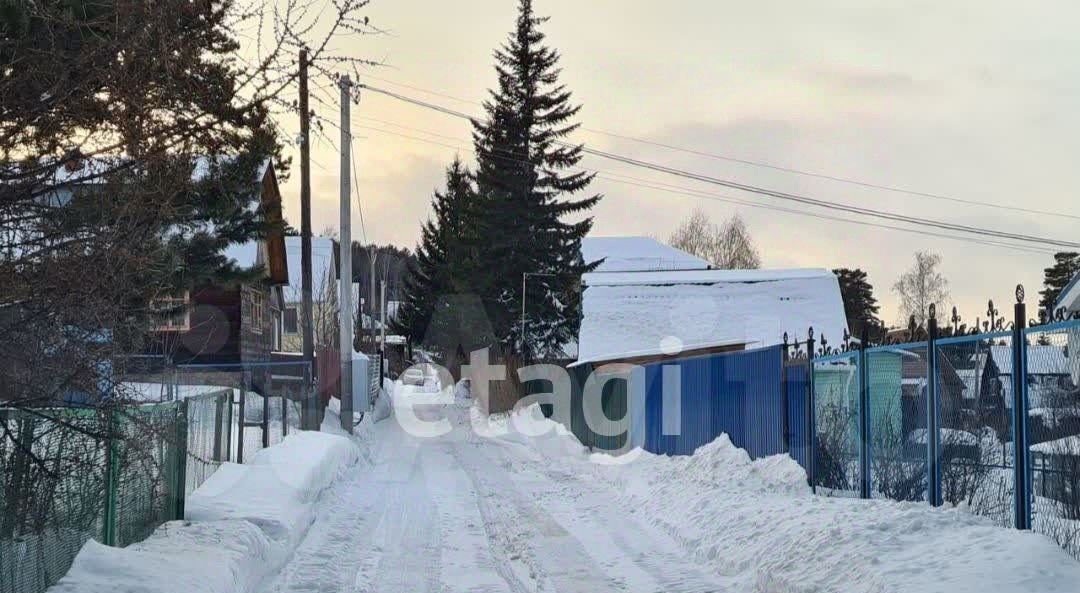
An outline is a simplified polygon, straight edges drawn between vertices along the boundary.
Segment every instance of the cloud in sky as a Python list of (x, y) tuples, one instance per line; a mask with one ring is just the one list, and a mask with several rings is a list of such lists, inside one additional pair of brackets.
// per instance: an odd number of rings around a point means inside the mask
[[(553, 18), (543, 29), (562, 54), (563, 79), (584, 107), (579, 118), (583, 126), (751, 160), (969, 199), (1080, 215), (1074, 188), (1080, 186), (1080, 170), (1073, 161), (1080, 150), (1080, 60), (1080, 40), (1073, 30), (1080, 8), (1066, 1), (1007, 5), (966, 0), (947, 3), (832, 0), (808, 4), (777, 0), (749, 3), (697, 0), (664, 5), (636, 0), (536, 0), (536, 10)], [(697, 204), (719, 219), (737, 210), (746, 218), (768, 266), (864, 267), (893, 321), (895, 300), (888, 289), (919, 248), (941, 252), (954, 299), (969, 318), (983, 314), (988, 297), (1006, 305), (1017, 281), (1035, 293), (1051, 257), (824, 220), (669, 193), (600, 179), (594, 188), (607, 196), (594, 213), (596, 234), (639, 234), (663, 237)], [(359, 194), (371, 239), (412, 247), (429, 209), (430, 196), (455, 152), (471, 159), (468, 123), (369, 93), (353, 108)], [(373, 0), (370, 17), (392, 34), (344, 42), (354, 54), (386, 61), (373, 75), (478, 102), (494, 82), (491, 54), (513, 25), (515, 1), (475, 0), (465, 4)], [(589, 145), (711, 175), (820, 198), (926, 217), (1075, 240), (1077, 220), (1022, 214), (869, 189), (684, 154), (584, 131), (574, 138)], [(314, 228), (337, 224), (338, 157), (332, 144), (324, 142), (314, 147)], [(586, 166), (718, 194), (737, 193), (589, 157)], [(476, 115), (478, 104), (394, 89)], [(288, 216), (296, 220), (297, 178), (296, 171), (284, 189)], [(793, 207), (768, 198), (741, 195), (741, 199)]]

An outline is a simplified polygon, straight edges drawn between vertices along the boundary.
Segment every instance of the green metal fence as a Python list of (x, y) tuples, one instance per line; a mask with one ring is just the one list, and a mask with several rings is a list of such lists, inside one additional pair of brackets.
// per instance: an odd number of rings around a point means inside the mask
[(148, 537), (161, 523), (183, 517), (185, 496), (204, 482), (229, 455), (233, 420), (231, 389), (171, 402), (97, 409), (58, 408), (42, 409), (0, 409), (0, 593), (42, 593), (65, 574), (81, 548), (91, 538), (108, 545), (125, 546)]

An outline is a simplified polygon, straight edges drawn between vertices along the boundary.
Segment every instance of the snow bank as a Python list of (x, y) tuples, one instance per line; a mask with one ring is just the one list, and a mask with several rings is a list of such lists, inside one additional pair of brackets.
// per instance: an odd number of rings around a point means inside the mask
[(186, 520), (167, 523), (142, 542), (123, 548), (111, 548), (92, 541), (84, 546), (67, 575), (49, 591), (53, 593), (111, 593), (132, 591), (151, 593), (236, 593), (256, 590), (262, 580), (280, 567), (300, 542), (314, 518), (315, 504), (319, 495), (334, 482), (343, 469), (358, 462), (359, 449), (345, 437), (315, 432), (302, 432), (288, 436), (281, 444), (259, 451), (250, 465), (225, 464), (187, 499)]
[[(504, 439), (530, 443), (533, 451), (551, 465), (571, 466), (575, 474), (611, 484), (620, 504), (666, 531), (700, 562), (745, 584), (739, 589), (769, 593), (796, 593), (839, 591), (847, 593), (926, 592), (1074, 593), (1080, 589), (1080, 565), (1055, 543), (1041, 535), (996, 527), (989, 520), (955, 509), (933, 509), (922, 503), (830, 498), (811, 494), (803, 469), (786, 454), (751, 461), (747, 452), (734, 446), (725, 434), (697, 450), (693, 456), (673, 457), (657, 456), (638, 450), (620, 458), (589, 453), (560, 426), (550, 426), (543, 436), (526, 438), (522, 430)], [(514, 413), (508, 424), (537, 429), (551, 420), (539, 419), (537, 405)]]

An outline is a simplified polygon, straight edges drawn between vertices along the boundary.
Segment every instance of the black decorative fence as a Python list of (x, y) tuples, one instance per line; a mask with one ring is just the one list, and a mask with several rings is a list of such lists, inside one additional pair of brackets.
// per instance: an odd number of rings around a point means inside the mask
[(813, 455), (800, 460), (816, 493), (827, 495), (919, 501), (935, 506), (958, 507), (1002, 525), (1044, 533), (1080, 559), (1080, 321), (1061, 314), (1028, 321), (1020, 287), (1012, 320), (1001, 318), (991, 302), (986, 321), (969, 330), (961, 325), (954, 309), (950, 327), (939, 328), (932, 306), (925, 328), (912, 323), (904, 332), (878, 331), (882, 344), (846, 338), (838, 350), (813, 339), (797, 344), (793, 363), (812, 370), (807, 392), (811, 405), (805, 419)]

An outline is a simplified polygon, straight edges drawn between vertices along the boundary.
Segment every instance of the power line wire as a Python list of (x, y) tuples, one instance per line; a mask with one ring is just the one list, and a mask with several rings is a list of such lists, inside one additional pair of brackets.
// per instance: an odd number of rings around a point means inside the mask
[[(1039, 215), (1060, 217), (1080, 220), (1080, 215), (963, 198), (944, 194), (917, 190), (830, 174), (805, 170), (771, 163), (700, 150), (609, 131), (584, 126), (579, 129), (585, 132), (629, 141), (702, 157), (830, 181), (871, 189), (974, 206)], [(445, 98), (466, 104), (481, 105), (481, 103), (432, 90), (367, 74), (363, 76), (389, 84), (431, 95)], [(375, 87), (367, 87), (380, 93)]]
[[(968, 225), (927, 218), (913, 216), (814, 198), (809, 196), (789, 193), (692, 172), (563, 141), (554, 141), (557, 145), (567, 148), (579, 148), (583, 153), (634, 166), (688, 179), (788, 201), (792, 201), (812, 206), (843, 211), (862, 216), (875, 217), (909, 224), (930, 226), (939, 229), (1010, 240), (1075, 249), (1080, 249), (1080, 242), (1067, 241)], [(475, 122), (476, 118), (449, 108), (367, 85), (361, 87), (416, 105), (440, 112), (445, 114)]]
[[(924, 235), (931, 237), (990, 246), (1007, 248), (1014, 251), (1046, 255), (1053, 254), (1054, 250), (1034, 246), (972, 238), (961, 235), (941, 233), (925, 230), (900, 227), (841, 217), (803, 211), (776, 205), (750, 201), (691, 188), (682, 187), (603, 170), (581, 170), (582, 173), (595, 173), (598, 177), (621, 184), (679, 194), (693, 198), (698, 198), (754, 207), (775, 212), (779, 212), (863, 226)], [(450, 145), (438, 141), (366, 125), (361, 125), (369, 130), (456, 150), (462, 150), (475, 153), (472, 149), (458, 145)], [(503, 156), (494, 156), (495, 158), (506, 161), (529, 164), (525, 161)], [(396, 124), (409, 130), (409, 126)], [(614, 178), (622, 177), (631, 181)]]

